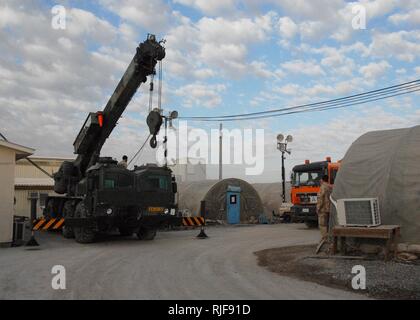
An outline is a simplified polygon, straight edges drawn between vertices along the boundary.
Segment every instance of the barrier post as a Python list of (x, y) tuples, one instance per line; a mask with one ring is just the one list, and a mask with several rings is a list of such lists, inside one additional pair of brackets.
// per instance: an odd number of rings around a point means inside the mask
[(197, 236), (197, 238), (201, 239), (205, 239), (208, 238), (208, 237), (205, 232), (206, 218), (206, 204), (204, 200), (200, 202), (200, 214), (204, 219), (204, 223), (201, 227), (200, 233)]

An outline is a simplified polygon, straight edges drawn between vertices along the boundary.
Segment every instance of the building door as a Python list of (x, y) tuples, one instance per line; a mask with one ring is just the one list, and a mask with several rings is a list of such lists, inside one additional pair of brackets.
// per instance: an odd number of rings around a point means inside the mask
[(229, 185), (227, 193), (227, 220), (229, 224), (239, 224), (240, 222), (240, 188), (236, 187), (230, 187)]

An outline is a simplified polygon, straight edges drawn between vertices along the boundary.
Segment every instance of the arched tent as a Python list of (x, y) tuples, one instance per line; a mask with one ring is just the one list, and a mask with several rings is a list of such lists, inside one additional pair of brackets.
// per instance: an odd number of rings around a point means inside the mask
[(226, 197), (229, 187), (240, 187), (240, 222), (246, 222), (253, 218), (257, 219), (264, 211), (261, 199), (257, 191), (250, 184), (243, 180), (231, 178), (218, 181), (210, 180), (195, 182), (180, 183), (178, 188), (179, 192), (179, 209), (183, 210), (188, 209), (194, 217), (199, 215), (200, 203), (202, 200), (206, 201), (206, 207), (208, 214), (206, 218), (218, 220), (227, 220), (227, 201)]
[(401, 225), (402, 241), (410, 243), (420, 243), (420, 126), (409, 128), (370, 132), (363, 135), (352, 144), (342, 161), (342, 165), (336, 178), (332, 195), (333, 199), (379, 197), (382, 224), (396, 224)]
[[(279, 209), (282, 205), (282, 183), (280, 182), (278, 183), (256, 183), (252, 185), (260, 196), (263, 204), (264, 210), (267, 216), (271, 216), (271, 215), (274, 210), (277, 214), (279, 211)], [(286, 182), (286, 193), (285, 191), (286, 198), (286, 202), (290, 202), (290, 196), (291, 186), (290, 182)]]

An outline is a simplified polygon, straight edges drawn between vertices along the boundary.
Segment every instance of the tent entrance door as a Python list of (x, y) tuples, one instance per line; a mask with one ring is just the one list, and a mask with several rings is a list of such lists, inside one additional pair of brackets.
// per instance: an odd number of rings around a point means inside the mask
[(227, 192), (226, 196), (227, 204), (227, 222), (230, 224), (239, 224), (240, 222), (240, 198), (241, 190), (239, 187), (235, 187), (229, 186)]

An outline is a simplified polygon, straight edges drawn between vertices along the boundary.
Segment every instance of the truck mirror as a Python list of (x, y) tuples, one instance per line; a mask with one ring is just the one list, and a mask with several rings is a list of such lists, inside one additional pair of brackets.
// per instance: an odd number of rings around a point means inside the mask
[(173, 193), (177, 193), (178, 189), (177, 188), (177, 183), (176, 182), (172, 182), (172, 189)]

